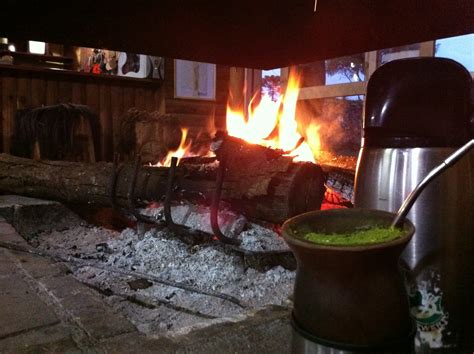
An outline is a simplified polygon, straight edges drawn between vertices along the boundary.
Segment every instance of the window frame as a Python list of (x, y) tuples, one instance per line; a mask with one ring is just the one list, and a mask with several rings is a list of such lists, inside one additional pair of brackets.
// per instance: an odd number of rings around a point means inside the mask
[[(377, 68), (377, 57), (378, 51), (365, 52), (365, 80), (361, 82), (344, 83), (331, 85), (324, 85), (300, 88), (298, 100), (305, 100), (327, 98), (357, 95), (366, 95), (367, 85), (368, 81)], [(420, 42), (419, 57), (434, 57), (435, 53), (435, 44), (436, 40), (431, 40), (433, 41)], [(474, 71), (469, 72), (474, 80)]]
[[(367, 85), (368, 81), (377, 68), (377, 60), (378, 50), (365, 53), (365, 81), (327, 85), (323, 85), (300, 88), (298, 100), (307, 100), (328, 98), (361, 95), (366, 95)], [(247, 86), (245, 101), (248, 104), (256, 91), (261, 87), (261, 70), (251, 69), (246, 69), (246, 88)], [(430, 40), (432, 41), (420, 42), (419, 57), (435, 57), (435, 44), (436, 40)], [(281, 77), (282, 87), (286, 84), (290, 67), (281, 68)], [(471, 76), (474, 80), (474, 71), (471, 71)]]

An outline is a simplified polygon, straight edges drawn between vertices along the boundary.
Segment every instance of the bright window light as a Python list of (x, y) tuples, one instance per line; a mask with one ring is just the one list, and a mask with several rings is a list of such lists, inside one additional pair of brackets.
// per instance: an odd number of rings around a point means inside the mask
[(45, 42), (35, 41), (29, 41), (29, 52), (35, 54), (45, 54), (46, 45)]
[(470, 71), (474, 71), (474, 33), (465, 35), (436, 40), (435, 53), (435, 57), (443, 57), (452, 59), (459, 62), (463, 65)]

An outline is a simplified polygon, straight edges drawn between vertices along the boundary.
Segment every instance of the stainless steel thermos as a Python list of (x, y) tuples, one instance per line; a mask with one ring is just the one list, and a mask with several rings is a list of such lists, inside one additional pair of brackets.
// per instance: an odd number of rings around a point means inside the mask
[[(371, 77), (368, 84), (364, 117), (364, 135), (357, 166), (354, 203), (356, 207), (396, 212), (405, 198), (427, 174), (450, 154), (474, 136), (471, 118), (471, 76), (463, 66), (452, 60), (440, 58), (415, 58), (394, 61), (381, 66)], [(402, 255), (401, 263), (405, 273), (411, 314), (417, 324), (415, 347), (418, 353), (435, 352), (438, 348), (455, 353), (474, 350), (474, 152), (471, 151), (455, 165), (438, 177), (422, 193), (408, 214), (416, 229), (415, 234)]]

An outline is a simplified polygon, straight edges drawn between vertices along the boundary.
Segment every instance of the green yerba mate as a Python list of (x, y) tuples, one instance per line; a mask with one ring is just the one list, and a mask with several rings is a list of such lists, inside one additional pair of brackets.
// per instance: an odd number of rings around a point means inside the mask
[(347, 234), (327, 234), (312, 232), (306, 233), (303, 238), (305, 239), (319, 245), (342, 246), (355, 246), (368, 245), (387, 242), (399, 238), (402, 234), (402, 230), (391, 228), (372, 227), (374, 228), (357, 231)]

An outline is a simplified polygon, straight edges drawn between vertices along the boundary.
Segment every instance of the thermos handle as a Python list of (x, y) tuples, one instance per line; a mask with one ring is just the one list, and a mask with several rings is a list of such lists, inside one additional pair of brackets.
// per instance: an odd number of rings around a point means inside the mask
[(474, 147), (474, 139), (472, 139), (464, 145), (449, 156), (439, 165), (430, 171), (427, 176), (423, 179), (407, 197), (403, 202), (397, 213), (397, 215), (391, 225), (393, 227), (399, 227), (403, 222), (406, 216), (420, 194), (424, 189), (434, 178), (440, 174), (446, 169), (453, 165), (467, 153), (470, 149)]

